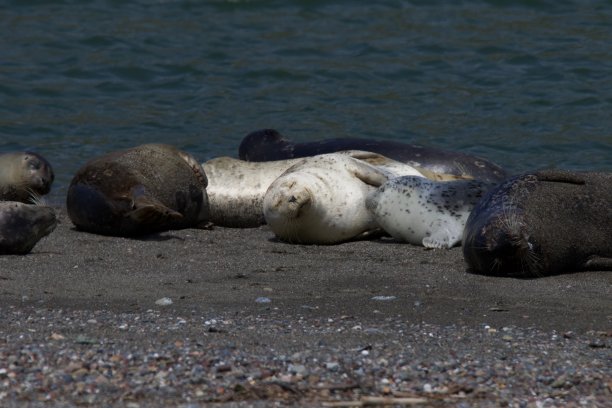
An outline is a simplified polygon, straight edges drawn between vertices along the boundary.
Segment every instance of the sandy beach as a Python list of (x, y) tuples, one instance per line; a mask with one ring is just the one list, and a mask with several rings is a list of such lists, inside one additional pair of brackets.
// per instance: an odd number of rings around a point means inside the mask
[(612, 274), (604, 271), (568, 274), (529, 280), (480, 276), (468, 273), (459, 247), (451, 250), (427, 250), (385, 238), (326, 246), (292, 245), (277, 241), (269, 228), (193, 230), (172, 231), (136, 239), (106, 237), (76, 231), (62, 208), (57, 230), (40, 242), (28, 256), (0, 256), (0, 406), (120, 405), (125, 406), (196, 406), (215, 403), (224, 406), (310, 405), (315, 406), (360, 406), (386, 403), (432, 406), (515, 406), (602, 406), (611, 398)]

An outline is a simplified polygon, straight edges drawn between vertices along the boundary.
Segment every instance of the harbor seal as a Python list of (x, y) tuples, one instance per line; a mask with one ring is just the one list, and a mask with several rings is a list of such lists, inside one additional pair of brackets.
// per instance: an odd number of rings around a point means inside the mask
[(37, 153), (27, 152), (13, 152), (0, 154), (0, 200), (11, 201), (17, 201), (27, 203), (32, 203), (38, 197), (49, 193), (54, 177), (54, 173), (50, 164), (47, 160)]
[(28, 204), (12, 201), (4, 201), (0, 203), (0, 254), (28, 254), (39, 241), (39, 240), (48, 235), (55, 229), (57, 222), (55, 211), (50, 207), (33, 204)]
[(387, 140), (371, 140), (355, 138), (346, 138), (330, 139), (304, 143), (295, 143), (287, 139), (274, 129), (264, 129), (247, 134), (239, 146), (239, 156), (241, 160), (256, 161), (269, 161), (311, 156), (347, 150), (355, 150), (368, 151), (380, 154), (394, 160), (429, 170), (435, 173), (450, 174), (487, 181), (500, 182), (507, 177), (506, 171), (495, 163), (483, 158), (463, 153), (450, 151)]
[(592, 172), (572, 172), (557, 170), (548, 170), (521, 175), (511, 178), (490, 191), (476, 206), (467, 221), (463, 237), (463, 254), (470, 270), (476, 273), (502, 276), (531, 277), (587, 270), (612, 270), (612, 173)]
[(145, 144), (133, 148), (108, 154), (90, 161), (78, 170), (72, 180), (67, 193), (67, 208), (69, 217), (78, 229), (105, 235), (129, 236), (175, 229), (195, 227), (204, 227), (208, 221), (208, 202), (206, 193), (207, 179), (203, 169), (193, 156), (172, 146), (161, 144)]
[(264, 196), (263, 211), (267, 223), (279, 239), (292, 243), (313, 244), (332, 244), (369, 235), (378, 229), (378, 225), (365, 207), (365, 199), (368, 193), (387, 181), (388, 174), (367, 163), (346, 155), (328, 154), (307, 158), (291, 167), (272, 183)]
[(416, 245), (422, 245), (429, 248), (450, 248), (460, 243), (465, 223), (472, 209), (486, 191), (493, 187), (495, 183), (473, 180), (435, 181), (420, 177), (406, 176), (389, 180), (367, 196), (366, 207), (380, 226), (394, 238)]
[[(279, 176), (292, 166), (305, 160), (301, 158), (264, 162), (250, 162), (228, 157), (218, 157), (207, 161), (202, 164), (208, 179), (207, 193), (210, 207), (210, 220), (213, 224), (228, 227), (239, 227), (244, 228), (260, 226), (266, 222), (263, 212), (263, 200), (267, 189)], [(379, 169), (394, 175), (417, 175), (434, 179), (454, 179), (458, 177), (450, 175), (438, 174), (395, 161), (381, 155), (369, 152), (355, 151), (343, 151), (335, 154), (346, 155), (373, 165)]]
[(244, 228), (255, 227), (265, 224), (265, 220), (263, 212), (263, 199), (266, 191), (275, 179), (279, 177), (282, 173), (302, 159), (294, 159), (269, 162), (249, 162), (229, 157), (217, 157), (202, 163), (203, 167), (208, 179), (207, 193), (210, 211), (210, 220), (213, 224), (226, 227), (237, 227)]

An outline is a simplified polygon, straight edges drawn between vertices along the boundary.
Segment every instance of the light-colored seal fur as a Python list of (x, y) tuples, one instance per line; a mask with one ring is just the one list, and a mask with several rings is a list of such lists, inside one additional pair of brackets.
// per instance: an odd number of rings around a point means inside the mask
[(13, 201), (18, 201), (26, 203), (34, 202), (37, 197), (47, 194), (50, 190), (54, 178), (54, 174), (51, 166), (48, 161), (38, 154), (30, 152), (12, 152), (8, 153), (0, 154), (0, 200)]
[(208, 202), (206, 192), (207, 180), (203, 169), (194, 157), (171, 146), (162, 144), (146, 144), (126, 150), (114, 152), (92, 160), (85, 164), (75, 175), (69, 187), (67, 197), (67, 208), (69, 217), (78, 229), (106, 235), (135, 235), (181, 228), (202, 227), (208, 222)]
[(390, 174), (363, 161), (347, 155), (335, 154), (326, 154), (307, 158), (291, 167), (272, 183), (265, 194), (263, 208), (266, 221), (276, 236), (287, 242), (309, 244), (332, 244), (369, 235), (380, 228), (365, 207), (365, 199), (368, 193), (387, 181)]
[(470, 270), (476, 273), (505, 276), (530, 277), (589, 270), (612, 270), (612, 173), (584, 172), (571, 172), (556, 170), (549, 170), (520, 175), (512, 178), (493, 189), (479, 202), (472, 212), (465, 227), (463, 239), (463, 254)]
[(55, 212), (52, 208), (44, 206), (11, 201), (0, 202), (0, 254), (25, 254), (29, 253), (39, 240), (48, 235), (54, 230), (57, 224), (56, 216)]
[(389, 140), (350, 138), (327, 139), (301, 143), (294, 142), (286, 138), (274, 129), (264, 129), (249, 133), (242, 141), (239, 147), (239, 157), (244, 160), (255, 161), (266, 161), (305, 157), (347, 150), (358, 150), (378, 153), (391, 159), (417, 167), (427, 169), (435, 173), (450, 174), (487, 181), (499, 182), (507, 177), (506, 171), (496, 164), (484, 158), (460, 152), (446, 150)]
[(290, 167), (302, 159), (283, 160), (270, 162), (249, 162), (229, 157), (217, 157), (202, 164), (208, 179), (207, 192), (210, 210), (210, 220), (213, 224), (221, 226), (246, 228), (259, 226), (265, 223), (263, 212), (263, 199), (266, 191), (273, 181)]
[(491, 188), (496, 184), (475, 180), (435, 181), (420, 177), (406, 176), (389, 180), (367, 196), (366, 207), (371, 213), (378, 224), (391, 236), (414, 245), (422, 245), (429, 248), (450, 248), (460, 243), (464, 227), (471, 210), (487, 190)]
[[(267, 162), (250, 162), (227, 157), (218, 157), (210, 160), (202, 164), (208, 179), (207, 191), (210, 208), (210, 221), (217, 225), (229, 227), (256, 227), (265, 223), (263, 211), (263, 204), (264, 196), (268, 188), (281, 174), (294, 165), (305, 159), (292, 159)], [(418, 169), (412, 166), (392, 160), (381, 155), (369, 152), (355, 151), (343, 151), (336, 154), (349, 156), (373, 165), (379, 169), (394, 175), (414, 174), (435, 179), (455, 179), (458, 177), (441, 174), (436, 174), (424, 169)]]

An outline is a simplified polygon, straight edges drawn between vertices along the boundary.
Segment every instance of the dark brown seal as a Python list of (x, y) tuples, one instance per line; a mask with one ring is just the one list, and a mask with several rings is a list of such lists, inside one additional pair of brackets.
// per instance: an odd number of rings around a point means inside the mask
[(359, 150), (377, 153), (394, 160), (431, 171), (435, 173), (448, 174), (485, 181), (498, 182), (508, 177), (506, 171), (496, 164), (483, 158), (462, 153), (387, 140), (373, 140), (354, 138), (347, 138), (329, 139), (305, 143), (295, 143), (287, 139), (274, 129), (263, 129), (248, 134), (242, 141), (239, 147), (239, 159), (250, 161), (272, 161), (311, 156), (348, 150)]
[(56, 216), (55, 212), (52, 208), (40, 205), (34, 205), (10, 201), (0, 202), (0, 254), (25, 254), (29, 253), (39, 240), (51, 233), (55, 228), (57, 224)]
[(34, 202), (36, 198), (49, 193), (54, 178), (54, 174), (50, 163), (40, 155), (35, 153), (34, 152), (13, 152), (0, 154), (0, 200), (13, 201), (18, 201), (26, 203)]
[(67, 197), (67, 208), (69, 217), (78, 229), (101, 234), (125, 236), (192, 227), (202, 227), (208, 222), (208, 201), (206, 193), (207, 180), (201, 165), (190, 155), (171, 146), (162, 144), (146, 144), (126, 150), (111, 153), (88, 162), (76, 173), (69, 187)]
[(466, 224), (463, 237), (463, 255), (471, 271), (483, 274), (523, 277), (535, 277), (560, 273), (590, 270), (612, 270), (612, 173), (576, 172), (548, 170), (513, 177), (492, 190), (479, 202), (470, 215)]

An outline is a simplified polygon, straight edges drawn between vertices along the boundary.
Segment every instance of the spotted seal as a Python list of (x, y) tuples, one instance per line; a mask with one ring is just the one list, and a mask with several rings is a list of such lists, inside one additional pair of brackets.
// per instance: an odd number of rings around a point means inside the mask
[(314, 244), (332, 244), (367, 236), (378, 230), (378, 225), (365, 207), (365, 197), (388, 179), (389, 174), (365, 162), (346, 155), (334, 154), (325, 154), (306, 158), (288, 169), (271, 184), (264, 197), (263, 210), (266, 221), (274, 233), (282, 240), (293, 243)]
[(57, 224), (57, 220), (55, 212), (53, 208), (45, 206), (12, 201), (4, 201), (0, 203), (0, 254), (28, 254), (39, 241), (39, 240), (48, 235), (54, 230)]
[(594, 172), (573, 172), (557, 170), (546, 170), (512, 177), (489, 192), (474, 208), (466, 224), (463, 237), (463, 254), (470, 270), (476, 273), (520, 277), (535, 277), (566, 272), (590, 270), (612, 270), (612, 173)]
[(450, 248), (460, 243), (465, 223), (473, 207), (482, 197), (484, 193), (497, 183), (475, 180), (435, 181), (420, 177), (406, 176), (389, 180), (373, 192), (369, 193), (366, 200), (366, 207), (380, 226), (394, 238), (416, 245), (422, 245), (429, 248)]
[(49, 193), (54, 177), (54, 173), (51, 165), (45, 158), (35, 152), (12, 152), (0, 154), (0, 200), (11, 201), (18, 201), (26, 203), (34, 202), (35, 198)]
[(193, 156), (172, 146), (163, 144), (145, 144), (133, 148), (108, 154), (90, 161), (78, 170), (72, 180), (67, 193), (67, 208), (69, 217), (77, 228), (81, 230), (107, 235), (129, 236), (174, 229), (204, 226), (208, 221), (208, 202), (206, 192), (207, 180), (203, 169)]
[[(265, 218), (263, 212), (263, 200), (267, 189), (280, 175), (292, 166), (303, 161), (303, 158), (263, 162), (250, 162), (228, 157), (217, 157), (202, 163), (203, 167), (208, 179), (207, 191), (210, 208), (210, 221), (216, 225), (231, 227), (255, 227), (265, 223)], [(435, 173), (392, 160), (376, 153), (357, 151), (343, 151), (335, 154), (346, 155), (370, 164), (383, 171), (395, 175), (405, 175), (409, 174), (436, 179), (456, 179), (456, 176)]]
[(391, 159), (442, 174), (450, 174), (487, 181), (499, 182), (507, 177), (506, 171), (495, 163), (483, 158), (463, 153), (386, 140), (372, 140), (356, 138), (346, 138), (330, 139), (304, 143), (295, 143), (287, 139), (274, 129), (264, 129), (249, 133), (242, 141), (239, 147), (239, 156), (241, 160), (256, 161), (269, 161), (311, 156), (346, 150), (358, 150), (378, 153)]

